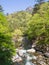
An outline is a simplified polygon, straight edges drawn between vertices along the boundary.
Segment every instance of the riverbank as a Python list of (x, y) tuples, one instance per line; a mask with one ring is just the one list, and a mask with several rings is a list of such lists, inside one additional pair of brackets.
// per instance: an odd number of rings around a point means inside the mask
[[(49, 57), (45, 56), (42, 52), (38, 51), (37, 52), (34, 48), (26, 50), (22, 48), (21, 49), (17, 49), (17, 55), (15, 57), (15, 63), (14, 61), (13, 65), (27, 65), (25, 64), (29, 63), (29, 65), (32, 65), (30, 64), (35, 65), (49, 65)], [(34, 64), (32, 64), (32, 63), (33, 63)]]

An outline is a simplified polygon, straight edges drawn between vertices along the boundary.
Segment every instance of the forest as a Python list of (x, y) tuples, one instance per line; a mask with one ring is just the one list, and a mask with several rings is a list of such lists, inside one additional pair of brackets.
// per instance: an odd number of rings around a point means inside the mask
[[(49, 1), (44, 2), (46, 1), (44, 0), (36, 0), (37, 3), (33, 6), (35, 7), (29, 7), (24, 10), (16, 12), (14, 12), (10, 14), (6, 13), (8, 14), (5, 15), (2, 5), (0, 5), (0, 65), (49, 65)], [(32, 59), (30, 61), (30, 55)], [(34, 54), (34, 58), (33, 56)], [(28, 59), (29, 57), (29, 61)]]

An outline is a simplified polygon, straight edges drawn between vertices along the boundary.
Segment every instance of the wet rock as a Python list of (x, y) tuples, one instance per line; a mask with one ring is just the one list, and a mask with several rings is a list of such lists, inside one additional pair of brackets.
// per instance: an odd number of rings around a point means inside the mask
[(36, 45), (32, 45), (32, 48), (36, 47)]
[(30, 53), (35, 53), (35, 49), (31, 48), (33, 49), (28, 49), (27, 52)]
[(37, 63), (41, 64), (39, 65), (48, 65), (43, 61), (41, 61)]
[(16, 55), (14, 57), (13, 55), (12, 61), (15, 62), (22, 62), (22, 58), (20, 56)]
[(37, 52), (38, 51), (39, 51), (43, 53), (49, 52), (49, 44), (37, 44), (35, 48)]
[(44, 56), (49, 58), (49, 53), (47, 51), (45, 54), (44, 52)]
[(46, 61), (47, 65), (49, 65), (49, 58), (46, 58)]
[(39, 55), (38, 58), (37, 62), (41, 65), (48, 65), (46, 61), (46, 57), (42, 56), (44, 55)]
[(26, 50), (21, 49), (19, 50), (18, 51), (19, 56), (24, 57), (26, 52)]
[(32, 62), (37, 65), (49, 65), (49, 59), (44, 56), (41, 54), (37, 52), (36, 51), (34, 55), (38, 58), (35, 60), (33, 58)]
[(27, 61), (25, 65), (36, 65), (34, 63)]
[[(29, 65), (34, 65), (32, 64), (37, 65), (49, 65), (49, 53), (45, 52), (47, 53), (38, 52), (40, 51), (35, 51), (35, 49), (34, 48), (26, 50), (25, 50), (21, 48), (17, 49), (16, 48), (16, 53), (17, 51), (18, 55), (14, 56), (13, 61), (14, 62), (18, 63), (14, 65), (26, 65), (24, 64)], [(44, 57), (44, 55), (45, 55), (45, 56)], [(25, 57), (24, 58), (24, 56), (25, 56)]]
[(32, 57), (31, 56), (27, 54), (26, 59), (27, 60), (32, 60), (34, 58)]
[(36, 56), (32, 56), (33, 59), (36, 60), (37, 60), (37, 57)]

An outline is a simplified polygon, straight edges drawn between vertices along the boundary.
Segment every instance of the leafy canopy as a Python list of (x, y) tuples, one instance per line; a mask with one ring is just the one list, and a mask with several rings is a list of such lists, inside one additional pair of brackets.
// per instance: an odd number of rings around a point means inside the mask
[(7, 21), (3, 13), (0, 12), (0, 65), (2, 64), (3, 65), (11, 65), (11, 61), (13, 61), (11, 59), (13, 55), (14, 49), (13, 43), (11, 39), (12, 38), (9, 30), (9, 26)]
[(41, 3), (40, 8), (36, 14), (34, 14), (34, 15), (30, 21), (29, 21), (27, 25), (28, 27), (28, 29), (26, 33), (27, 33), (29, 39), (33, 39), (37, 40), (38, 37), (38, 43), (42, 43), (40, 44), (44, 43), (45, 44), (49, 43), (49, 2), (47, 2), (42, 4)]

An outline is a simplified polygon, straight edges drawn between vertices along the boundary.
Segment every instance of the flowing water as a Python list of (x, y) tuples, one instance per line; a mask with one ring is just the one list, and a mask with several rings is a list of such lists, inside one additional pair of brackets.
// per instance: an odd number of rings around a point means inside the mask
[[(36, 58), (32, 53), (32, 55), (29, 53), (25, 52), (25, 50), (18, 50), (20, 51), (18, 52), (23, 54), (21, 58), (22, 58), (23, 61), (19, 63), (17, 62), (13, 65), (36, 65), (30, 61), (33, 59), (37, 59)], [(23, 56), (24, 56), (24, 57), (23, 58)]]
[(30, 61), (33, 59), (34, 59), (32, 55), (31, 57), (30, 54), (26, 54), (26, 61), (25, 65), (36, 65)]

